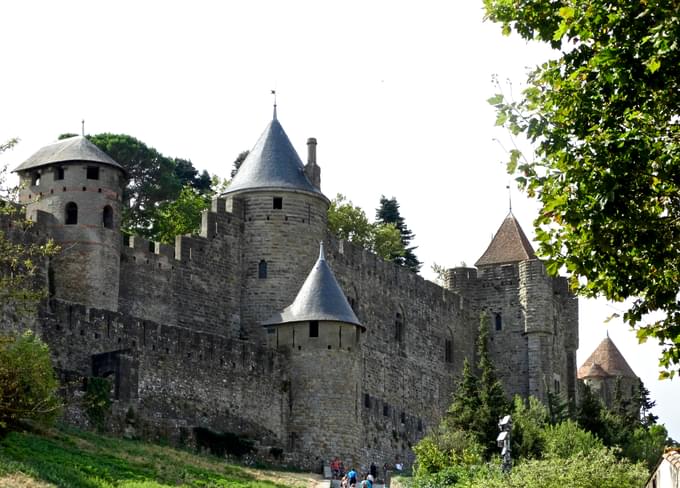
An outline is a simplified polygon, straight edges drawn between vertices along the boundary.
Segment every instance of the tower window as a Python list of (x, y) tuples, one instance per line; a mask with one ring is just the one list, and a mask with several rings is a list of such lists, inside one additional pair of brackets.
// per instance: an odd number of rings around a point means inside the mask
[(282, 209), (282, 197), (273, 197), (273, 209)]
[(113, 211), (111, 206), (107, 205), (106, 205), (103, 210), (103, 224), (105, 228), (109, 228), (109, 229), (113, 228)]
[(31, 178), (32, 182), (32, 186), (39, 186), (40, 184), (40, 173), (36, 171), (32, 173)]
[(267, 263), (264, 259), (259, 262), (258, 269), (258, 278), (261, 279), (266, 279), (267, 277)]
[(65, 175), (64, 167), (56, 167), (55, 170), (54, 177), (55, 181), (59, 180), (63, 180)]
[(319, 335), (319, 325), (318, 321), (310, 321), (309, 324), (309, 337), (318, 337)]
[(92, 167), (88, 166), (87, 168), (87, 172), (86, 177), (88, 179), (94, 180), (98, 180), (99, 178), (99, 167), (96, 167), (92, 166)]
[(496, 313), (494, 314), (495, 324), (495, 330), (497, 331), (501, 331), (502, 329), (502, 317), (500, 313)]
[(446, 338), (445, 343), (445, 362), (450, 364), (453, 360), (452, 341)]
[(65, 225), (76, 225), (78, 222), (78, 210), (77, 205), (73, 202), (68, 202), (65, 208)]

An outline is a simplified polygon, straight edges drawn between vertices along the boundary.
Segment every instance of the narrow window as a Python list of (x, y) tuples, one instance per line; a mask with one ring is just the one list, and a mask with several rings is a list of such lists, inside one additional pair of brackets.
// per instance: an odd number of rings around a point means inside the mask
[(273, 209), (282, 209), (282, 197), (273, 197)]
[(495, 330), (497, 331), (501, 331), (502, 329), (502, 318), (500, 313), (496, 313), (495, 316)]
[(401, 342), (403, 341), (404, 325), (402, 314), (398, 312), (396, 315), (395, 322), (395, 337), (396, 341)]
[(388, 404), (384, 404), (383, 407), (383, 416), (389, 416), (390, 414), (389, 410), (389, 406)]
[(445, 343), (445, 362), (447, 363), (451, 363), (453, 359), (452, 348), (452, 341), (446, 338)]
[(364, 404), (365, 408), (371, 408), (371, 402), (370, 397), (368, 393), (365, 393), (364, 396)]
[(73, 202), (68, 202), (65, 208), (65, 225), (76, 225), (78, 222), (78, 210), (77, 205)]
[(111, 206), (107, 205), (106, 205), (103, 210), (103, 224), (105, 228), (109, 228), (109, 229), (113, 228), (113, 211)]
[(96, 180), (100, 179), (99, 178), (99, 167), (92, 167), (88, 166), (87, 169), (87, 176), (86, 174), (87, 179)]
[(258, 278), (261, 279), (266, 279), (267, 277), (267, 263), (264, 259), (259, 262), (258, 269)]
[(64, 167), (57, 167), (56, 169), (55, 167), (54, 178), (55, 181), (64, 179)]
[(318, 337), (319, 335), (319, 325), (318, 321), (310, 321), (309, 324), (309, 337)]
[(32, 173), (32, 186), (39, 186), (40, 184), (40, 173), (36, 171)]

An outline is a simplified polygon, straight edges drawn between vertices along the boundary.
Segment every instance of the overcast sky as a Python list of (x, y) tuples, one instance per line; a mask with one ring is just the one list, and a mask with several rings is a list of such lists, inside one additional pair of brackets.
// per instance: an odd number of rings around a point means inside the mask
[[(494, 127), (495, 113), (485, 100), (497, 92), (490, 79), (497, 74), (505, 90), (519, 94), (527, 69), (552, 55), (546, 48), (501, 36), (499, 27), (483, 21), (482, 0), (450, 1), (242, 1), (238, 2), (176, 1), (46, 1), (9, 0), (1, 3), (0, 141), (19, 136), (21, 144), (0, 159), (13, 167), (64, 132), (80, 132), (82, 118), (88, 133), (128, 133), (167, 155), (191, 159), (196, 167), (227, 178), (237, 153), (251, 148), (273, 115), (271, 89), (278, 91), (278, 118), (304, 161), (308, 136), (318, 138), (318, 161), (322, 169), (322, 189), (329, 198), (341, 192), (373, 217), (381, 195), (397, 198), (408, 226), (416, 234), (417, 255), (424, 263), (422, 274), (430, 280), (433, 261), (448, 267), (477, 261), (508, 212), (508, 176), (504, 170), (505, 151), (512, 143), (504, 131)], [(580, 300), (579, 366), (605, 337), (606, 330), (657, 401), (656, 411), (674, 438), (680, 439), (680, 418), (675, 414), (680, 397), (679, 380), (658, 382), (657, 345), (638, 345), (634, 335), (618, 319), (603, 325), (606, 318), (623, 307), (602, 302)], [(528, 235), (533, 236), (532, 223), (539, 207), (512, 187), (513, 212)]]

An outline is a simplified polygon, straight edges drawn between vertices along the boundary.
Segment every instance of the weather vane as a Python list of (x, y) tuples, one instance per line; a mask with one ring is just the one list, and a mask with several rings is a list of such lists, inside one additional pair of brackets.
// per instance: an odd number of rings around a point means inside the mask
[(508, 185), (507, 183), (506, 188), (508, 191), (509, 210), (510, 213), (512, 213), (512, 205), (511, 192), (511, 188), (509, 183)]
[(85, 134), (85, 128), (84, 130), (85, 121), (83, 118), (81, 121), (81, 133), (83, 137)]
[(273, 89), (270, 91), (274, 98), (274, 119), (277, 119), (277, 104), (276, 91), (277, 90)]

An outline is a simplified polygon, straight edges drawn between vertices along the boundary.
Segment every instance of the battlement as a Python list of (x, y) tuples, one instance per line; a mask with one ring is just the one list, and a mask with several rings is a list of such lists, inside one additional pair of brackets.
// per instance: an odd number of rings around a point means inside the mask
[(242, 369), (259, 369), (263, 373), (271, 374), (275, 364), (282, 360), (278, 352), (253, 343), (213, 333), (197, 331), (178, 326), (163, 324), (122, 313), (85, 307), (84, 305), (55, 300), (51, 300), (48, 308), (43, 310), (41, 331), (55, 351), (59, 363), (64, 349), (85, 353), (76, 365), (76, 370), (85, 375), (89, 374), (89, 355), (102, 352), (125, 349), (137, 354), (183, 361), (183, 365), (198, 364), (208, 368)]
[(377, 280), (383, 286), (401, 290), (411, 299), (425, 301), (449, 310), (453, 313), (458, 313), (470, 305), (463, 297), (446, 288), (425, 279), (421, 276), (393, 262), (387, 261), (360, 246), (350, 242), (336, 238), (328, 233), (326, 239), (329, 243), (327, 257), (333, 261), (337, 261), (351, 270), (356, 274), (362, 274)]

